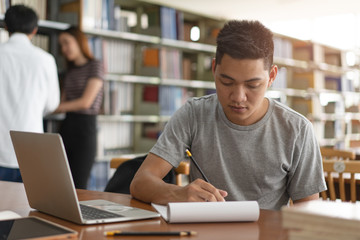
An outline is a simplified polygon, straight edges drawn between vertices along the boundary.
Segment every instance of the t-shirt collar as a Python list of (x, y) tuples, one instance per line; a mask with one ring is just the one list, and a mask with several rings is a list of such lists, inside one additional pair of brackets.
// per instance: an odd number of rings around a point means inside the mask
[(217, 106), (218, 104), (218, 112), (220, 115), (223, 122), (231, 128), (243, 131), (247, 131), (255, 129), (263, 125), (269, 118), (270, 117), (274, 107), (274, 100), (269, 98), (267, 98), (269, 102), (269, 106), (267, 111), (265, 115), (257, 122), (253, 124), (247, 126), (243, 126), (236, 124), (232, 123), (226, 116), (222, 107), (219, 101), (218, 100)]

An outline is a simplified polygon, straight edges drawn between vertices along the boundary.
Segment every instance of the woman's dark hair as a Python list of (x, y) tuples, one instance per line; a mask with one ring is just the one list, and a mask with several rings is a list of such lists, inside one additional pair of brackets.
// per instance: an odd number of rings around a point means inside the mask
[(271, 31), (258, 21), (241, 20), (243, 21), (233, 20), (226, 23), (219, 33), (217, 37), (216, 65), (221, 63), (222, 57), (226, 54), (235, 59), (264, 59), (264, 69), (269, 70), (273, 63), (273, 51), (274, 53), (273, 35)]
[[(75, 27), (73, 26), (61, 32), (60, 34), (65, 33), (72, 35), (76, 40), (78, 44), (83, 55), (89, 60), (93, 60), (94, 58), (89, 46), (88, 40), (85, 34), (77, 27)], [(68, 62), (67, 60), (67, 65), (70, 66), (74, 65), (73, 64), (72, 62)]]
[(9, 7), (5, 14), (5, 22), (8, 32), (11, 33), (19, 32), (20, 33), (31, 34), (36, 27), (37, 29), (38, 23), (38, 17), (34, 10), (30, 8), (23, 5), (16, 5)]

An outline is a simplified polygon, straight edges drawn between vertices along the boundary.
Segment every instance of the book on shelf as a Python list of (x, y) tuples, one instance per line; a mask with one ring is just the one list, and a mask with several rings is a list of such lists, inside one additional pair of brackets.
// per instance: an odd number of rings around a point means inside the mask
[(287, 88), (287, 84), (288, 76), (287, 68), (283, 67), (281, 67), (278, 69), (278, 73), (276, 77), (276, 78), (272, 84), (271, 88), (272, 87), (274, 89), (285, 89)]
[[(27, 6), (33, 9), (37, 14), (39, 19), (44, 20), (46, 19), (47, 7), (47, 1), (45, 0), (8, 0), (10, 1), (5, 0), (5, 4), (6, 2), (10, 2), (12, 6), (15, 5), (22, 4)], [(2, 0), (0, 0), (0, 1), (4, 1)], [(6, 3), (5, 6), (7, 5)]]
[(313, 61), (313, 49), (311, 44), (301, 41), (295, 41), (293, 44), (293, 50), (292, 55), (293, 53), (293, 59), (304, 61)]
[(1, 29), (0, 27), (0, 43), (4, 43), (8, 41), (9, 37), (9, 36), (8, 32), (4, 29)]
[(145, 76), (152, 76), (159, 77), (160, 75), (160, 49), (155, 47), (145, 46), (144, 45), (141, 49), (142, 55), (142, 62), (140, 70), (140, 75)]
[[(160, 70), (162, 79), (182, 79), (182, 53), (176, 49), (160, 48)], [(176, 110), (182, 106), (183, 102), (183, 98), (185, 89), (179, 87), (171, 86), (159, 86), (159, 101), (160, 115), (171, 116)], [(172, 8), (160, 7), (161, 34), (162, 38), (174, 39), (174, 40), (178, 39), (177, 30), (179, 27), (179, 20), (176, 14), (176, 10)]]
[(88, 184), (87, 188), (88, 190), (97, 191), (104, 191), (105, 187), (108, 182), (110, 175), (109, 163), (105, 161), (98, 161), (93, 164), (88, 181)]
[(325, 89), (338, 91), (342, 91), (342, 79), (341, 77), (331, 76), (325, 76)]
[(98, 134), (97, 157), (100, 158), (107, 156), (111, 156), (121, 154), (122, 150), (131, 148), (133, 145), (133, 139), (134, 129), (133, 123), (127, 122), (105, 121), (98, 125)]
[(146, 67), (154, 67), (158, 68), (160, 66), (159, 53), (159, 49), (157, 48), (148, 47), (144, 47), (142, 51), (143, 55), (143, 66)]
[(104, 81), (104, 89), (103, 110), (103, 114), (108, 115), (119, 115), (132, 113), (134, 108), (134, 85), (135, 84), (131, 83), (112, 81)]
[(175, 112), (177, 110), (184, 104), (187, 98), (186, 89), (184, 88), (172, 86), (161, 86), (159, 92), (159, 97), (160, 113), (158, 114), (165, 116), (172, 116)]
[(346, 75), (345, 75), (341, 77), (341, 90), (344, 92), (353, 92), (358, 91), (355, 87), (354, 81), (355, 80), (350, 78)]
[(159, 86), (153, 85), (145, 85), (143, 88), (142, 101), (146, 102), (150, 102), (157, 103), (159, 100)]
[(47, 52), (49, 52), (49, 36), (45, 35), (35, 34), (37, 35), (34, 35), (31, 41), (34, 45), (42, 49)]
[(161, 23), (160, 21), (161, 27), (161, 34), (162, 38), (173, 39), (178, 39), (178, 24), (179, 24), (176, 13), (176, 10), (172, 8), (164, 7), (160, 7), (160, 15)]
[(306, 90), (310, 88), (314, 88), (314, 73), (312, 72), (301, 72), (297, 73), (297, 72), (293, 74), (293, 78), (291, 82), (291, 88), (298, 89)]
[(160, 50), (161, 62), (160, 66), (161, 74), (161, 78), (166, 79), (172, 79), (170, 78), (177, 79), (182, 79), (182, 55), (180, 51), (176, 49), (169, 49), (163, 48)]
[(180, 40), (184, 40), (184, 16), (183, 12), (178, 11), (177, 10), (175, 14), (176, 20), (176, 29), (177, 39)]
[(326, 121), (323, 126), (324, 126), (324, 137), (322, 138), (331, 139), (332, 139), (336, 137), (335, 128), (335, 122), (337, 121)]
[(342, 66), (341, 59), (341, 54), (340, 49), (338, 53), (334, 53), (326, 54), (325, 52), (325, 63), (329, 64), (330, 65), (338, 66)]
[(345, 112), (354, 113), (359, 113), (359, 105), (357, 105), (353, 103), (354, 104), (346, 106), (345, 111)]
[(305, 117), (314, 112), (313, 109), (313, 102), (311, 99), (307, 99), (300, 97), (292, 97), (290, 107), (297, 112), (305, 116)]
[(329, 103), (325, 106), (324, 107), (324, 113), (335, 114), (343, 114), (344, 112), (344, 106), (342, 101), (336, 101), (334, 102), (327, 102)]
[(103, 1), (98, 1), (84, 0), (83, 3), (83, 9), (81, 9), (82, 13), (82, 20), (81, 25), (82, 23), (82, 29), (92, 29), (101, 28), (102, 16), (101, 18), (102, 11), (102, 7), (101, 2)]
[(182, 60), (182, 73), (183, 79), (187, 80), (196, 79), (192, 76), (194, 75), (192, 69), (192, 67), (193, 63), (191, 59), (184, 56)]
[(159, 123), (144, 123), (143, 125), (142, 136), (149, 139), (154, 139), (156, 140), (160, 135), (164, 127), (163, 124)]
[(274, 36), (276, 37), (273, 38), (274, 46), (274, 57), (285, 58), (292, 59), (293, 57), (293, 49), (292, 42), (288, 39), (283, 38)]
[(360, 224), (360, 205), (352, 203), (316, 200), (307, 202), (290, 207), (284, 207), (281, 209), (282, 215), (282, 224), (284, 228), (289, 230), (289, 240), (295, 240), (299, 239), (306, 240), (318, 240), (341, 239), (360, 239), (360, 233), (358, 229)]
[[(109, 28), (110, 16), (110, 5), (109, 7), (110, 1), (108, 0), (102, 0), (104, 1), (99, 1), (102, 3), (101, 8), (101, 16), (100, 14), (101, 20), (101, 29), (111, 29)], [(112, 11), (112, 15), (114, 12), (114, 6), (111, 6)], [(114, 4), (114, 1), (112, 0), (112, 4)]]
[(290, 80), (289, 87), (292, 88), (297, 89), (306, 90), (310, 88), (315, 89), (323, 89), (325, 84), (324, 81), (324, 74), (323, 72), (314, 70), (315, 71), (309, 72), (294, 72), (293, 75), (292, 79)]
[(352, 119), (351, 122), (351, 133), (349, 134), (359, 134), (360, 132), (360, 120), (356, 119)]
[(135, 48), (134, 43), (120, 40), (106, 39), (98, 37), (90, 37), (89, 40), (89, 44), (91, 49), (94, 54), (95, 58), (102, 60), (104, 65), (105, 71), (110, 73), (127, 74), (133, 74), (134, 70), (134, 66)]
[(193, 23), (185, 22), (184, 21), (183, 28), (183, 39), (184, 41), (188, 41), (191, 42), (191, 30), (193, 26), (194, 28), (194, 24)]
[(82, 29), (100, 29), (111, 30), (125, 32), (131, 31), (128, 25), (128, 20), (127, 11), (122, 10), (120, 5), (113, 0), (94, 1), (92, 0), (83, 0), (83, 6), (82, 13), (83, 11)]
[(0, 0), (0, 14), (3, 14), (4, 15), (6, 11), (9, 7), (10, 5), (10, 0)]

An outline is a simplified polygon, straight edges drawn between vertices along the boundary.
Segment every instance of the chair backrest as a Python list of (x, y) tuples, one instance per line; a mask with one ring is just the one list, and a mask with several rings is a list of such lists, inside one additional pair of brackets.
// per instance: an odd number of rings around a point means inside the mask
[[(355, 153), (351, 151), (347, 151), (328, 148), (320, 148), (323, 159), (323, 167), (326, 177), (325, 177), (328, 188), (329, 198), (334, 201), (339, 197), (342, 201), (346, 201), (346, 184), (348, 185), (350, 182), (350, 201), (355, 203), (357, 199), (356, 188), (356, 173), (360, 173), (360, 161), (354, 161), (355, 157)], [(320, 194), (324, 200), (328, 199), (327, 191), (325, 191)], [(336, 186), (338, 186), (339, 192), (338, 196), (336, 193)]]
[[(119, 193), (130, 194), (130, 185), (136, 173), (142, 164), (146, 157), (146, 155), (142, 155), (134, 158), (129, 159), (123, 158), (119, 158), (111, 160), (110, 165), (112, 168), (116, 168), (116, 170), (112, 177), (109, 180), (104, 190), (106, 192), (112, 192)], [(175, 176), (176, 174), (173, 168), (163, 179), (164, 182), (174, 184), (177, 182)]]
[(356, 154), (355, 156), (355, 152), (351, 151), (340, 150), (331, 148), (323, 147), (320, 148), (320, 149), (322, 157), (326, 159), (338, 159), (351, 160), (355, 160)]
[[(190, 172), (190, 163), (187, 161), (182, 161), (176, 169), (175, 167), (176, 181), (176, 185), (182, 186), (183, 185), (182, 180), (182, 175), (184, 175), (189, 176)], [(125, 156), (126, 157), (112, 158), (110, 162), (110, 168), (116, 169), (117, 168), (123, 163), (127, 161), (132, 159), (132, 158)]]

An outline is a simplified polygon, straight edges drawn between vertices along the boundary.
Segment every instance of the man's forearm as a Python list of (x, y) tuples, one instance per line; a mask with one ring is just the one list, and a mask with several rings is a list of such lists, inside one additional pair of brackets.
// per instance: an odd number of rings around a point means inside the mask
[(182, 187), (172, 184), (166, 183), (162, 180), (155, 177), (143, 174), (143, 176), (135, 176), (130, 186), (130, 192), (133, 197), (145, 202), (150, 202), (160, 204), (166, 204), (169, 202), (178, 201), (176, 197), (176, 192)]

